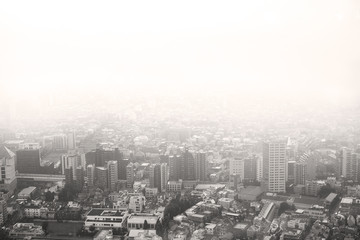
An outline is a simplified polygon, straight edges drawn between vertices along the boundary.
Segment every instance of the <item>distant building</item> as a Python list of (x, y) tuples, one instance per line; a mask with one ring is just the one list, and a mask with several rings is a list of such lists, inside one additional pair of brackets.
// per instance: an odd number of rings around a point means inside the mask
[(234, 176), (234, 175), (238, 176), (239, 181), (241, 182), (244, 178), (244, 160), (242, 159), (237, 158), (233, 158), (229, 160), (229, 172), (230, 176)]
[(162, 192), (166, 191), (167, 185), (169, 178), (169, 168), (167, 163), (161, 163), (160, 167), (161, 177), (161, 190)]
[(36, 187), (28, 187), (26, 188), (21, 190), (18, 194), (18, 199), (30, 199), (34, 196), (36, 191)]
[(40, 148), (39, 144), (25, 144), (20, 147), (20, 148), (16, 153), (17, 165), (17, 169), (19, 173), (34, 173), (32, 174), (40, 173)]
[(7, 204), (6, 200), (5, 200), (1, 198), (0, 199), (0, 226), (1, 226), (6, 222), (8, 217)]
[(68, 140), (66, 135), (64, 134), (60, 134), (58, 135), (54, 135), (53, 137), (53, 141), (52, 146), (53, 150), (58, 151), (64, 151), (68, 149)]
[(127, 166), (126, 169), (126, 173), (127, 179), (126, 177), (127, 183), (127, 187), (130, 188), (133, 186), (134, 180), (134, 168), (133, 163), (130, 162)]
[(116, 185), (118, 181), (118, 162), (116, 161), (109, 161), (107, 162), (108, 178), (108, 187), (110, 190), (111, 191), (115, 191), (117, 190), (117, 186)]
[(106, 189), (108, 185), (108, 178), (107, 174), (108, 174), (107, 168), (103, 167), (96, 167), (95, 171), (96, 179), (96, 186), (102, 189)]
[(17, 181), (15, 174), (15, 154), (7, 148), (4, 146), (0, 146), (0, 171), (1, 169), (0, 178), (0, 190), (4, 190), (9, 191), (10, 194), (13, 194), (14, 190), (16, 189)]
[(76, 138), (75, 131), (71, 131), (73, 132), (69, 132), (67, 135), (67, 148), (70, 150), (76, 149)]
[(200, 181), (204, 181), (207, 180), (208, 170), (208, 165), (206, 157), (206, 153), (202, 151), (199, 151), (194, 153), (194, 157), (195, 173), (195, 179)]
[(144, 225), (145, 220), (146, 221), (150, 230), (155, 230), (155, 226), (158, 220), (159, 220), (159, 216), (155, 215), (143, 214), (132, 214), (127, 220), (127, 228), (130, 229), (143, 229)]
[(93, 187), (95, 182), (95, 164), (89, 164), (87, 167), (86, 173), (87, 179), (87, 184), (89, 187)]
[(286, 176), (287, 170), (286, 147), (286, 141), (272, 141), (270, 142), (265, 142), (263, 145), (263, 183), (267, 191), (272, 192), (286, 192)]
[(257, 179), (257, 165), (258, 157), (255, 155), (248, 157), (244, 159), (244, 174), (243, 178), (246, 180), (251, 181), (253, 181)]
[(139, 195), (137, 196), (132, 196), (130, 197), (129, 206), (129, 210), (136, 213), (140, 213), (144, 210), (145, 202), (145, 196)]
[(295, 183), (296, 185), (300, 184), (301, 185), (305, 185), (306, 180), (308, 180), (307, 177), (307, 164), (303, 162), (297, 162), (299, 163), (295, 163)]

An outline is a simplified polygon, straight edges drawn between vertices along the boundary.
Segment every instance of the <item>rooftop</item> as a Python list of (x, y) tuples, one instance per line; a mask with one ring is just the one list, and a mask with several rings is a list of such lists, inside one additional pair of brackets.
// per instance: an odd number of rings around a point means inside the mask
[(128, 223), (143, 224), (145, 220), (149, 223), (147, 224), (156, 224), (159, 218), (159, 216), (155, 215), (131, 215), (128, 219)]
[(90, 210), (90, 212), (86, 215), (91, 216), (122, 216), (124, 215), (124, 211), (120, 211), (112, 209), (104, 209), (94, 208)]
[(28, 187), (22, 190), (21, 191), (18, 195), (28, 195), (32, 193), (32, 192), (36, 190), (36, 187), (32, 186), (30, 187)]
[(5, 158), (7, 159), (12, 158), (16, 155), (10, 150), (6, 147), (5, 146), (1, 146), (0, 149), (0, 159)]

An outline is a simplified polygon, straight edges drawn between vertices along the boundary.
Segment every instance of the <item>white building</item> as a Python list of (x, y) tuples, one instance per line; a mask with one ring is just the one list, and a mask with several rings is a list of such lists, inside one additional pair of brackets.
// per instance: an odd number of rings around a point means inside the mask
[(131, 210), (136, 213), (139, 213), (143, 211), (145, 203), (145, 196), (139, 195), (137, 196), (131, 196), (129, 202), (129, 210)]
[(265, 185), (267, 191), (272, 192), (285, 192), (286, 190), (287, 163), (286, 154), (286, 141), (276, 141), (264, 143), (263, 148), (263, 182)]
[(125, 211), (116, 210), (112, 209), (100, 209), (94, 208), (89, 211), (86, 216), (86, 219), (84, 223), (85, 228), (90, 228), (88, 227), (93, 226), (98, 229), (107, 228), (117, 228), (126, 227), (125, 223), (128, 216), (127, 212)]
[(177, 192), (181, 191), (182, 187), (182, 181), (180, 180), (178, 181), (168, 181), (167, 186), (167, 191), (170, 191)]
[(148, 229), (153, 230), (155, 229), (155, 226), (158, 220), (159, 220), (159, 216), (150, 214), (132, 214), (127, 220), (127, 228), (130, 229), (143, 229), (145, 220), (147, 222), (149, 227)]

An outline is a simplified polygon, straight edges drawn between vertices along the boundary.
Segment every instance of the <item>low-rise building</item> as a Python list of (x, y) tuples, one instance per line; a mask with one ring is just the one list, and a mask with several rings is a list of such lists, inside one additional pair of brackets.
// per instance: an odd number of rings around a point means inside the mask
[(182, 189), (182, 181), (180, 180), (178, 181), (168, 181), (167, 187), (167, 191), (174, 192), (180, 192)]
[(98, 209), (94, 208), (89, 211), (86, 216), (86, 221), (85, 219), (84, 225), (87, 229), (91, 226), (95, 226), (94, 227), (99, 229), (108, 228), (118, 228), (125, 227), (126, 220), (128, 216), (127, 212), (125, 211), (116, 210), (112, 209)]
[(36, 191), (36, 187), (28, 187), (22, 190), (18, 193), (18, 197), (16, 198), (21, 199), (30, 199), (34, 196)]
[(143, 229), (145, 221), (146, 221), (148, 225), (148, 229), (153, 230), (155, 229), (155, 226), (158, 220), (159, 220), (159, 216), (158, 215), (142, 214), (131, 214), (127, 220), (127, 228), (130, 229)]
[(152, 197), (157, 196), (158, 192), (158, 188), (145, 188), (145, 197), (148, 198)]
[(137, 213), (141, 213), (144, 209), (145, 201), (145, 196), (141, 195), (137, 195), (139, 196), (131, 196), (129, 201), (129, 205), (128, 209), (132, 211), (133, 212)]
[(10, 231), (9, 234), (10, 237), (16, 239), (23, 239), (26, 237), (41, 237), (45, 235), (45, 233), (40, 225), (36, 225), (33, 223), (16, 223)]
[(224, 209), (228, 209), (232, 207), (231, 206), (234, 201), (233, 199), (227, 198), (221, 198), (218, 200), (218, 204), (222, 206)]

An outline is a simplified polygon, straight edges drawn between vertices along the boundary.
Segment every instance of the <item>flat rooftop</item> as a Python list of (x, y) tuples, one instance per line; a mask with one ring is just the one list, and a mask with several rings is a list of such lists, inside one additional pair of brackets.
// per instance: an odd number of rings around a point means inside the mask
[(123, 216), (125, 213), (126, 212), (118, 210), (110, 209), (102, 209), (94, 208), (90, 210), (90, 212), (86, 215), (91, 216)]
[(132, 215), (127, 219), (128, 223), (137, 224), (143, 224), (145, 220), (149, 223), (147, 224), (156, 224), (156, 223), (159, 218), (159, 216), (149, 215)]

